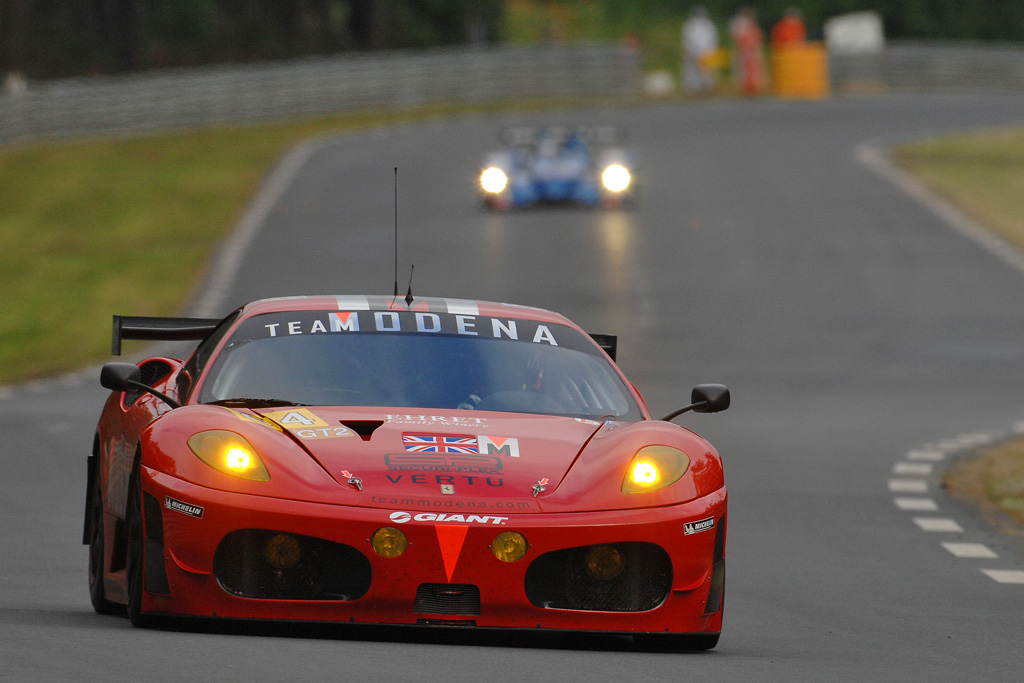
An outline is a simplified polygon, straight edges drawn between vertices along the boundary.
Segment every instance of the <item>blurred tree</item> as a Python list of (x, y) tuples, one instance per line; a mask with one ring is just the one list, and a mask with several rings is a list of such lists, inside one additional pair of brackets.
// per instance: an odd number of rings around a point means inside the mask
[(0, 74), (17, 70), (34, 79), (225, 62), (276, 59), (347, 51), (418, 47), (495, 40), (504, 0), (0, 0)]
[(635, 36), (662, 36), (664, 45), (677, 44), (678, 26), (693, 4), (703, 4), (722, 27), (742, 4), (756, 7), (760, 23), (767, 29), (790, 5), (802, 9), (811, 37), (819, 37), (825, 18), (852, 11), (875, 10), (881, 14), (888, 38), (917, 38), (1024, 41), (1024, 0), (630, 0), (405, 0), (0, 0), (0, 74), (18, 70), (33, 79), (224, 62), (275, 59), (346, 51), (420, 47), (496, 41), (506, 4), (528, 5), (560, 14), (574, 13), (573, 37), (612, 41), (629, 33)]

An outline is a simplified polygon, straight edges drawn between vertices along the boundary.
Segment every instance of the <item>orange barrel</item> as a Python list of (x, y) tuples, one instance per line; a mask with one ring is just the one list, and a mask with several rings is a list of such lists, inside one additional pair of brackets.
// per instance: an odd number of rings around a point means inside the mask
[(791, 44), (773, 48), (770, 53), (770, 68), (771, 84), (775, 94), (782, 98), (818, 99), (826, 97), (830, 94), (830, 85), (827, 52), (823, 42), (807, 42)]

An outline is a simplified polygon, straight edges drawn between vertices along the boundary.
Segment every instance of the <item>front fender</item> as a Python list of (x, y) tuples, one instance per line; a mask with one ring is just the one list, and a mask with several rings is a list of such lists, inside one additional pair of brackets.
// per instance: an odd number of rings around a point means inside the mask
[[(724, 487), (724, 473), (720, 456), (708, 442), (693, 432), (672, 423), (652, 420), (646, 420), (636, 423), (606, 423), (590, 441), (556, 490), (538, 500), (544, 511), (582, 511), (627, 509), (673, 505), (688, 502), (710, 494)], [(680, 480), (664, 488), (649, 492), (625, 494), (621, 490), (627, 467), (635, 454), (642, 448), (651, 445), (664, 445), (679, 449), (689, 457), (690, 465)]]

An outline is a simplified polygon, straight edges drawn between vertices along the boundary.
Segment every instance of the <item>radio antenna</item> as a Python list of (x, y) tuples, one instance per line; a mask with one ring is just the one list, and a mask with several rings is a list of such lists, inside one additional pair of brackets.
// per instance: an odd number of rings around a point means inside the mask
[(414, 299), (412, 292), (412, 283), (414, 267), (414, 263), (410, 269), (410, 275), (408, 288), (407, 293), (405, 299), (407, 306), (411, 306)]
[(398, 286), (398, 193), (397, 182), (398, 168), (394, 166), (394, 297), (398, 297), (399, 293)]

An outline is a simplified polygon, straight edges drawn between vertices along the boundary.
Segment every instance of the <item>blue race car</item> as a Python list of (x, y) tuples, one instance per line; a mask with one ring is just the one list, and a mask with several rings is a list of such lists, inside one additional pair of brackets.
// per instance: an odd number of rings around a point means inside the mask
[(501, 136), (503, 148), (486, 154), (479, 177), (480, 189), (485, 207), (494, 210), (504, 210), (538, 204), (576, 204), (590, 206), (616, 207), (635, 202), (636, 190), (633, 174), (633, 155), (621, 146), (623, 135), (619, 128), (612, 126), (558, 127), (517, 127), (503, 129)]

